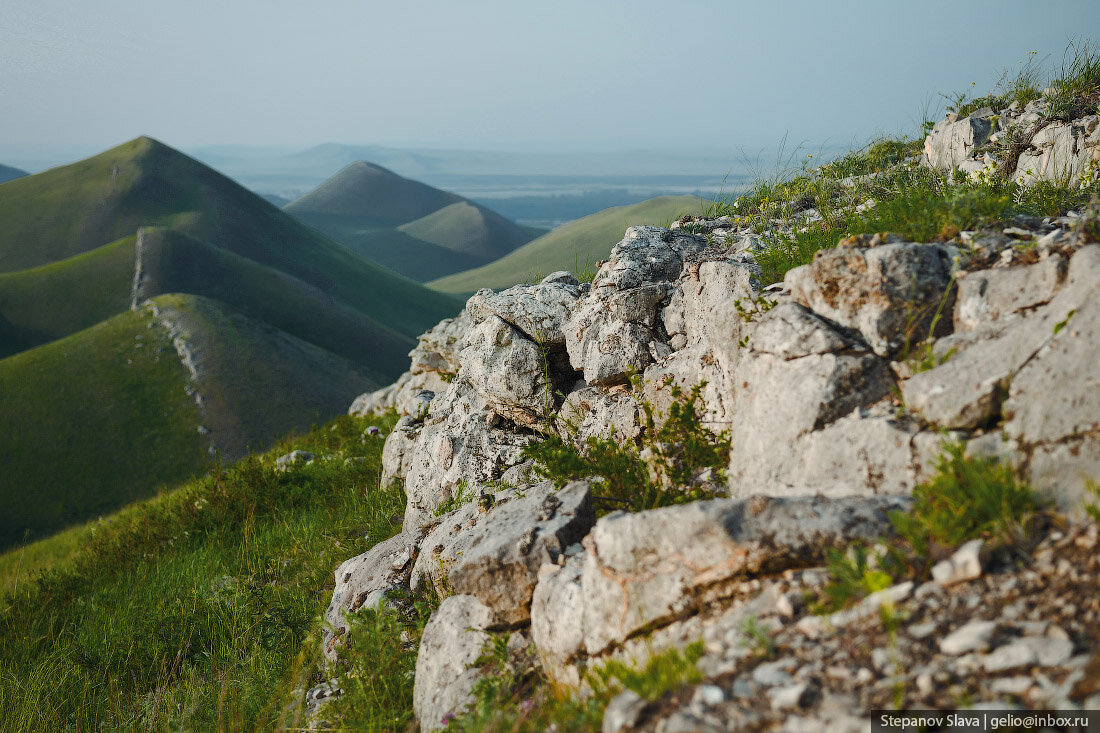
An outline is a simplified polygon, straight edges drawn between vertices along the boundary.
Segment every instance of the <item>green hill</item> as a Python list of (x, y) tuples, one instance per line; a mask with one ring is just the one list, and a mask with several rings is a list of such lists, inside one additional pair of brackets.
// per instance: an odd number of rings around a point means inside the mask
[(608, 209), (561, 226), (506, 255), (486, 265), (428, 282), (429, 286), (442, 292), (467, 294), (483, 287), (500, 289), (559, 270), (579, 270), (607, 257), (613, 245), (622, 238), (623, 233), (628, 226), (648, 224), (653, 225), (664, 224), (684, 214), (697, 213), (707, 202), (692, 196), (654, 198), (634, 205)]
[(382, 167), (360, 161), (346, 167), (312, 192), (287, 205), (284, 210), (364, 257), (418, 281), (426, 280), (485, 264), (514, 250), (532, 239), (526, 230), (500, 215), (461, 197), (400, 176)]
[(9, 182), (0, 191), (0, 272), (14, 272), (61, 261), (135, 234), (140, 227), (163, 226), (297, 278), (411, 339), (454, 311), (456, 303), (362, 259), (210, 168), (150, 138), (142, 137), (80, 162)]
[(2, 183), (28, 175), (26, 171), (16, 168), (0, 164), (0, 183)]
[[(5, 428), (0, 433), (0, 507), (0, 548), (19, 541), (28, 529), (37, 537), (116, 508), (151, 493), (158, 485), (177, 482), (210, 466), (212, 453), (229, 460), (270, 444), (276, 436), (305, 428), (343, 411), (354, 396), (379, 384), (347, 361), (213, 300), (189, 295), (165, 295), (151, 300), (159, 315), (150, 307), (126, 312), (60, 340), (0, 360), (0, 414)], [(191, 379), (171, 340), (179, 335), (187, 344), (199, 377)], [(201, 398), (201, 408), (191, 395), (196, 389)]]

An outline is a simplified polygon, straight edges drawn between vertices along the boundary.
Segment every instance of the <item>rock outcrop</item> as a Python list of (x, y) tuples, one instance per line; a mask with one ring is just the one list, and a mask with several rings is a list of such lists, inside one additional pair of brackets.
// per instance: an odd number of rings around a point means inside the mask
[[(478, 677), (481, 645), (506, 629), (532, 647), (549, 679), (581, 687), (581, 670), (611, 658), (639, 660), (659, 649), (703, 639), (705, 684), (660, 706), (627, 692), (610, 707), (604, 729), (725, 730), (794, 721), (802, 728), (862, 730), (865, 709), (888, 706), (894, 682), (912, 686), (912, 699), (934, 704), (939, 693), (974, 696), (978, 678), (983, 701), (1017, 697), (1042, 705), (1081, 704), (1072, 694), (1097, 643), (1100, 607), (1079, 590), (1097, 579), (1095, 525), (1078, 524), (1088, 483), (1100, 476), (1100, 246), (1080, 234), (1078, 213), (1051, 219), (1020, 219), (1006, 232), (962, 232), (953, 244), (912, 242), (889, 236), (853, 237), (761, 291), (757, 232), (730, 219), (695, 219), (673, 231), (632, 226), (588, 285), (563, 272), (500, 292), (478, 291), (462, 313), (421, 336), (409, 370), (395, 385), (358, 400), (352, 410), (396, 409), (402, 416), (385, 445), (383, 481), (403, 480), (408, 501), (402, 533), (339, 568), (325, 653), (339, 654), (344, 614), (386, 602), (396, 589), (435, 593), (445, 599), (424, 632), (417, 668), (415, 713), (425, 731), (462, 712)], [(946, 432), (974, 455), (998, 456), (1070, 519), (1040, 547), (1041, 567), (1005, 569), (992, 576), (980, 541), (941, 561), (926, 584), (900, 583), (832, 615), (813, 615), (803, 599), (822, 590), (824, 549), (889, 536), (889, 512), (906, 510), (913, 487), (933, 473)], [(533, 476), (525, 448), (555, 434), (583, 451), (590, 436), (636, 445), (650, 412), (667, 411), (674, 385), (686, 390), (703, 382), (703, 422), (731, 437), (725, 498), (595, 517), (598, 478), (556, 487)], [(1030, 106), (995, 115), (991, 110), (936, 125), (925, 146), (926, 165), (965, 170), (996, 136), (1037, 123)], [(1081, 175), (1091, 157), (1098, 126), (1090, 118), (1072, 125), (1040, 127), (1015, 176)], [(753, 651), (749, 620), (768, 631), (781, 653), (770, 660)], [(892, 637), (877, 619), (898, 610), (905, 622)], [(1045, 594), (1044, 582), (1061, 588), (1062, 602)]]

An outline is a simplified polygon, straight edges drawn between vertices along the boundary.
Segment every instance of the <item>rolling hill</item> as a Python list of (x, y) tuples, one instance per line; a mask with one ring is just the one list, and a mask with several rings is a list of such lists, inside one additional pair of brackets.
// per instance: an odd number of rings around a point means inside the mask
[(559, 270), (579, 271), (605, 258), (628, 226), (645, 224), (658, 225), (666, 223), (688, 213), (697, 213), (706, 202), (691, 196), (653, 198), (635, 205), (611, 208), (566, 224), (536, 239), (491, 263), (429, 282), (429, 286), (442, 292), (466, 295), (484, 287), (500, 289)]
[[(0, 549), (20, 540), (28, 530), (35, 538), (112, 510), (151, 493), (156, 487), (177, 482), (208, 468), (216, 457), (226, 460), (270, 443), (274, 437), (320, 422), (346, 409), (348, 397), (378, 384), (347, 361), (214, 300), (190, 295), (165, 295), (152, 299), (139, 311), (128, 311), (67, 337), (0, 360), (0, 420), (0, 461), (5, 467), (0, 489)], [(179, 339), (192, 357), (193, 373), (181, 362), (174, 339)]]
[(6, 183), (0, 190), (0, 461), (5, 469), (0, 478), (0, 546), (18, 540), (28, 528), (40, 536), (205, 469), (213, 452), (226, 461), (267, 446), (277, 437), (341, 413), (355, 396), (391, 380), (403, 370), (417, 335), (461, 307), (452, 297), (432, 291), (358, 256), (207, 167), (150, 138), (140, 138), (84, 161)]
[(361, 161), (347, 166), (316, 189), (285, 206), (284, 210), (366, 258), (416, 280), (422, 281), (485, 264), (503, 256), (529, 241), (531, 237), (523, 228), (494, 212), (459, 196), (398, 175), (382, 167)]
[(29, 175), (26, 171), (16, 168), (0, 164), (0, 183), (2, 183)]

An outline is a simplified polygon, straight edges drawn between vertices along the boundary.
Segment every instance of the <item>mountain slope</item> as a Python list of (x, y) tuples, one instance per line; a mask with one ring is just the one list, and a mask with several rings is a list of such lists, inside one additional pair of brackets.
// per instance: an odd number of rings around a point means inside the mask
[(461, 197), (400, 176), (382, 167), (361, 161), (346, 167), (312, 192), (288, 204), (284, 210), (366, 258), (414, 279), (425, 280), (484, 264), (507, 254), (530, 240), (530, 235), (512, 221)]
[(500, 289), (559, 270), (580, 270), (605, 258), (628, 226), (647, 224), (658, 225), (677, 218), (682, 214), (698, 212), (704, 201), (692, 196), (654, 198), (631, 206), (611, 208), (566, 224), (536, 239), (508, 254), (486, 265), (428, 282), (429, 286), (443, 292), (460, 294), (471, 293), (482, 287)]
[(14, 272), (59, 261), (135, 234), (139, 227), (160, 226), (177, 230), (203, 242), (289, 274), (412, 338), (454, 310), (457, 304), (358, 257), (207, 166), (145, 136), (78, 163), (9, 182), (0, 191), (0, 272)]
[[(18, 387), (0, 390), (0, 409), (5, 429), (0, 432), (0, 507), (0, 548), (14, 543), (29, 529), (38, 537), (150, 494), (159, 485), (176, 482), (207, 468), (214, 453), (227, 461), (270, 444), (276, 436), (305, 428), (343, 410), (355, 395), (378, 384), (349, 362), (213, 300), (189, 295), (168, 295), (155, 298), (139, 311), (128, 311), (78, 333), (0, 361), (0, 384)], [(188, 356), (186, 368), (178, 350), (182, 348)]]
[(27, 172), (17, 168), (0, 164), (0, 183), (2, 183), (22, 177), (27, 176)]

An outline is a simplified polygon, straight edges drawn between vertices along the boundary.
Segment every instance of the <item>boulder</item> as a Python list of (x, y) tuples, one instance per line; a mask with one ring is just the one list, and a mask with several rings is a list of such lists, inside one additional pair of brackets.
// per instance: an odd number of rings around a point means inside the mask
[(969, 158), (976, 147), (982, 145), (989, 137), (993, 128), (989, 118), (993, 111), (981, 110), (961, 120), (950, 116), (936, 124), (925, 140), (922, 162), (927, 166), (944, 170), (950, 170)]
[(464, 309), (455, 318), (445, 319), (428, 331), (418, 337), (418, 345), (410, 352), (411, 362), (410, 371), (413, 375), (429, 372), (433, 372), (454, 375), (459, 369), (458, 357), (463, 337), (476, 320)]
[[(734, 375), (735, 393), (732, 410), (730, 462), (727, 471), (732, 496), (750, 493), (790, 495), (812, 490), (846, 493), (866, 491), (854, 482), (868, 474), (863, 470), (869, 460), (883, 460), (883, 456), (859, 453), (859, 447), (822, 456), (832, 464), (829, 471), (819, 473), (813, 439), (809, 436), (863, 406), (871, 405), (889, 394), (892, 381), (885, 362), (863, 349), (857, 342), (830, 327), (822, 318), (795, 303), (779, 305), (760, 318)], [(900, 440), (908, 447), (908, 435), (903, 439), (892, 431), (878, 436), (873, 430), (862, 433), (874, 436), (876, 447), (884, 447), (883, 441)], [(859, 458), (853, 465), (835, 463), (846, 455)], [(833, 431), (830, 436), (844, 435), (842, 431)]]
[(387, 437), (382, 452), (382, 467), (380, 481), (380, 486), (388, 486), (392, 481), (404, 479), (411, 464), (413, 449), (419, 436), (422, 425), (422, 421), (408, 416), (400, 418), (391, 432)]
[(497, 316), (490, 314), (466, 334), (459, 357), (462, 376), (496, 413), (521, 425), (533, 427), (546, 420), (553, 406), (553, 399), (548, 364), (539, 346), (510, 324)]
[(332, 599), (325, 613), (325, 624), (323, 632), (323, 648), (329, 663), (336, 661), (336, 641), (347, 632), (346, 614), (353, 613), (363, 608), (376, 608), (387, 603), (387, 594), (406, 585), (422, 534), (418, 532), (400, 534), (378, 543), (367, 552), (347, 560), (336, 569)]
[[(952, 276), (954, 249), (945, 245), (902, 242), (872, 247), (843, 247), (818, 252), (812, 263), (789, 270), (784, 281), (797, 301), (842, 326), (858, 331), (878, 356), (895, 356), (908, 345), (915, 344), (929, 335), (930, 327), (937, 310), (949, 315), (953, 308)], [(948, 318), (940, 322), (948, 325)]]
[(580, 284), (572, 274), (563, 271), (553, 273), (534, 286), (518, 285), (498, 293), (488, 289), (481, 289), (469, 299), (465, 308), (475, 322), (479, 323), (493, 316), (500, 318), (521, 331), (531, 340), (545, 345), (565, 345), (564, 325), (582, 292)]
[(493, 495), (491, 502), (471, 502), (442, 518), (421, 544), (421, 553), (412, 572), (414, 589), (427, 580), (439, 591), (475, 596), (491, 611), (494, 624), (508, 626), (527, 621), (538, 570), (545, 563), (554, 563), (569, 545), (580, 541), (595, 522), (589, 483), (576, 480), (557, 492), (549, 481), (517, 491), (503, 491)]
[(706, 246), (702, 238), (651, 227), (631, 227), (612, 251), (608, 261), (598, 271), (588, 295), (580, 300), (565, 326), (565, 342), (570, 362), (575, 369), (582, 370), (587, 384), (612, 384), (624, 382), (630, 372), (640, 372), (655, 358), (663, 357), (667, 346), (663, 327), (658, 324), (657, 308), (674, 290), (672, 283), (679, 278), (685, 259), (700, 255)]
[(531, 610), (532, 637), (546, 665), (564, 664), (581, 655), (596, 655), (638, 633), (693, 614), (711, 602), (730, 594), (736, 580), (752, 574), (771, 573), (819, 562), (826, 547), (841, 545), (858, 538), (869, 539), (883, 536), (892, 531), (887, 512), (907, 508), (907, 500), (900, 497), (770, 499), (757, 496), (746, 500), (718, 499), (630, 514), (617, 512), (600, 519), (584, 541), (583, 561), (571, 559), (563, 569), (544, 571), (539, 580)]
[(491, 611), (471, 595), (456, 595), (445, 599), (432, 615), (423, 631), (416, 662), (413, 697), (413, 709), (422, 731), (433, 731), (447, 727), (450, 718), (460, 716), (473, 700), (473, 687), (484, 674), (477, 668), (476, 663), (490, 637), (485, 630), (491, 622)]

